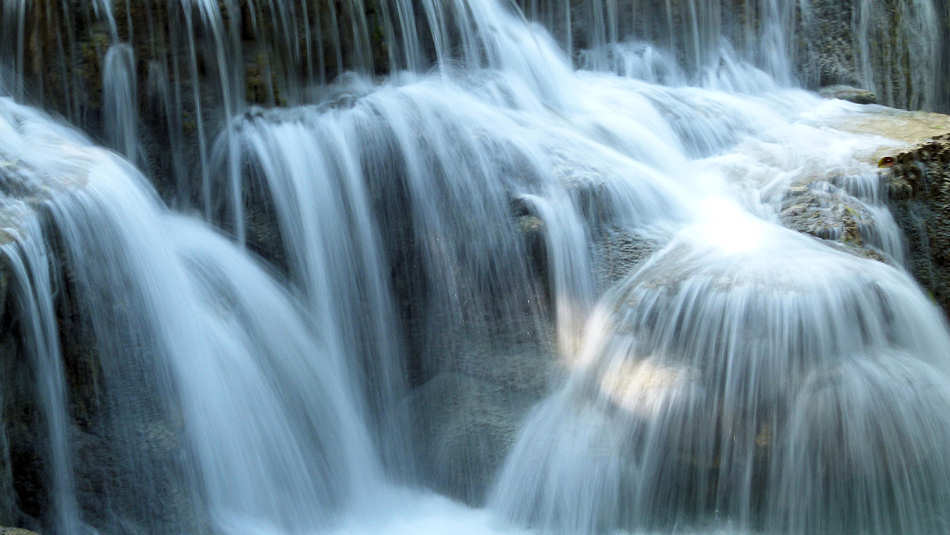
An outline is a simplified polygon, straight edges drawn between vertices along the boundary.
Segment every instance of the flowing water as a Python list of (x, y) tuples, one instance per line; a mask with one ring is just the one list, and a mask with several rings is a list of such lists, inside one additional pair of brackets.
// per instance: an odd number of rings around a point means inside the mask
[[(21, 100), (43, 102), (45, 87), (31, 87), (24, 73), (30, 47), (22, 38), (0, 44), (6, 97), (0, 97), (0, 215), (3, 256), (37, 413), (48, 502), (38, 522), (51, 533), (929, 533), (950, 530), (950, 335), (942, 315), (905, 272), (902, 236), (886, 207), (873, 160), (878, 150), (901, 142), (848, 126), (890, 111), (820, 98), (793, 86), (793, 2), (745, 2), (757, 19), (722, 25), (724, 3), (567, 2), (471, 0), (377, 2), (369, 20), (364, 2), (259, 2), (244, 13), (236, 2), (191, 0), (179, 3), (142, 2), (149, 26), (133, 27), (130, 3), (91, 2), (85, 10), (44, 13), (51, 27), (101, 25), (102, 136), (114, 153)], [(264, 90), (274, 107), (246, 107), (242, 32), (276, 44), (284, 77)], [(171, 21), (165, 63), (150, 61), (143, 81), (130, 42), (154, 38), (161, 18)], [(137, 101), (143, 98), (164, 114), (165, 153), (144, 137)], [(0, 6), (3, 35), (25, 35), (27, 5), (9, 0)], [(65, 118), (82, 125), (87, 103), (71, 94), (75, 73), (64, 72)], [(390, 76), (373, 78), (375, 41), (384, 41)], [(909, 17), (927, 18), (931, 2), (906, 2)], [(167, 206), (140, 169), (155, 174)], [(68, 42), (51, 65), (69, 65)], [(856, 228), (834, 223), (844, 210)]]

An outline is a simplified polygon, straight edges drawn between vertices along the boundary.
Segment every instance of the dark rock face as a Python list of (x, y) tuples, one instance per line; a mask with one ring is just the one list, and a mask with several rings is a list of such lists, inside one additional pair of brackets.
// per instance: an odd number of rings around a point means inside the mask
[(18, 314), (11, 290), (8, 266), (4, 262), (0, 267), (0, 284), (3, 306), (0, 315), (0, 392), (0, 521), (9, 524), (25, 524), (44, 510), (47, 502), (46, 480), (43, 471), (45, 452), (43, 445), (44, 433), (36, 402), (35, 379), (23, 346), (23, 338), (19, 325)]
[[(46, 236), (31, 235), (26, 239), (44, 239), (56, 291), (51, 300), (59, 339), (51, 342), (60, 346), (65, 383), (65, 433), (77, 505), (83, 520), (108, 532), (138, 533), (163, 532), (190, 516), (185, 510), (195, 504), (195, 497), (186, 495), (176, 482), (182, 481), (183, 424), (169, 411), (151, 410), (145, 406), (154, 399), (143, 386), (148, 380), (137, 381), (108, 358), (91, 325), (92, 314), (82, 306), (83, 291), (50, 221), (48, 212), (35, 205)], [(6, 250), (0, 253), (0, 523), (51, 529), (53, 509), (53, 468), (49, 422), (41, 387), (45, 378), (32, 349), (33, 340), (25, 303), (33, 289), (22, 287), (15, 276)]]
[[(417, 461), (425, 476), (426, 481), (440, 491), (470, 503), (479, 504), (484, 497), (494, 475), (501, 466), (516, 437), (520, 423), (527, 412), (540, 396), (542, 389), (529, 387), (512, 388), (500, 382), (459, 373), (446, 372), (438, 375), (413, 392), (409, 401), (411, 410), (419, 416), (414, 425)], [(508, 354), (501, 358), (519, 366), (531, 366), (531, 362), (543, 365), (543, 359), (533, 358), (524, 355)], [(529, 385), (545, 375), (539, 372), (527, 381)]]
[(906, 151), (882, 160), (882, 165), (890, 165), (881, 174), (887, 188), (889, 206), (897, 222), (905, 234), (908, 249), (907, 254), (909, 270), (923, 287), (928, 290), (935, 301), (950, 315), (950, 133), (924, 142)]
[(635, 272), (639, 265), (660, 248), (660, 244), (653, 239), (633, 233), (621, 228), (614, 228), (605, 231), (593, 245), (595, 277), (599, 288), (603, 291), (613, 286)]
[(940, 37), (938, 59), (937, 67), (934, 74), (936, 78), (935, 85), (943, 90), (938, 91), (938, 101), (936, 102), (935, 109), (947, 112), (950, 108), (950, 91), (945, 90), (950, 86), (950, 0), (935, 0), (937, 11), (943, 22), (940, 27)]
[[(947, 110), (950, 103), (944, 91), (946, 76), (944, 72), (950, 53), (946, 35), (950, 19), (950, 11), (945, 0), (933, 3), (902, 0), (861, 1), (857, 0), (813, 0), (801, 3), (796, 31), (797, 70), (806, 86), (814, 89), (842, 85), (864, 88), (875, 95), (875, 102), (894, 107), (912, 109)], [(869, 99), (862, 95), (859, 104)]]
[[(0, 47), (0, 72), (13, 82), (3, 89), (17, 98), (59, 114), (108, 146), (109, 101), (103, 82), (107, 53), (113, 45), (128, 46), (131, 53), (133, 104), (139, 137), (134, 162), (150, 176), (159, 192), (174, 205), (193, 207), (204, 201), (193, 170), (209, 166), (215, 135), (228, 118), (224, 112), (239, 113), (251, 105), (276, 106), (293, 105), (309, 97), (306, 83), (325, 84), (346, 71), (370, 74), (387, 71), (391, 60), (383, 36), (383, 14), (377, 1), (366, 2), (362, 13), (353, 7), (365, 3), (336, 0), (266, 3), (243, 0), (221, 0), (218, 10), (199, 8), (200, 3), (153, 0), (120, 1), (81, 0), (66, 2), (26, 2), (0, 10), (0, 25), (5, 35)], [(111, 20), (107, 18), (101, 5), (111, 5)]]
[(811, 3), (810, 10), (801, 13), (801, 37), (798, 41), (798, 68), (806, 84), (811, 87), (821, 87), (839, 85), (857, 86), (860, 82), (856, 67), (852, 21), (854, 5), (853, 0), (840, 0), (836, 1), (818, 0)]

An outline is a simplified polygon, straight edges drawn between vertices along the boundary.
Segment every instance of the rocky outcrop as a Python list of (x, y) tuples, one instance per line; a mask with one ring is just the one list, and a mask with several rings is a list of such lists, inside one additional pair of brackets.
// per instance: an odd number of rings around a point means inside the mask
[(909, 149), (881, 159), (882, 170), (881, 175), (888, 193), (888, 203), (895, 218), (906, 237), (909, 270), (940, 306), (950, 315), (950, 133), (925, 141)]
[(859, 256), (881, 261), (887, 261), (885, 256), (875, 245), (875, 219), (866, 204), (829, 180), (815, 180), (815, 181), (794, 185), (785, 192), (781, 208), (780, 217), (783, 224), (789, 228), (819, 238), (830, 247)]
[(817, 181), (802, 185), (794, 186), (786, 193), (781, 214), (784, 223), (791, 228), (824, 239), (858, 244), (863, 244), (863, 228), (871, 224), (871, 215), (864, 206), (841, 189), (826, 181)]
[(833, 85), (831, 86), (823, 87), (819, 90), (819, 94), (826, 98), (845, 100), (859, 104), (873, 104), (877, 103), (877, 97), (873, 92), (868, 90), (845, 85)]
[(19, 528), (0, 527), (0, 535), (39, 535), (35, 532), (31, 531), (25, 529)]

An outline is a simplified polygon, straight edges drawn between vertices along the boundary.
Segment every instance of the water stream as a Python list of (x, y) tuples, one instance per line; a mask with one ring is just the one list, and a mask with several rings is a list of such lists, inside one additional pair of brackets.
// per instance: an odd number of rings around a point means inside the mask
[[(901, 233), (885, 206), (872, 156), (901, 142), (846, 126), (885, 109), (825, 99), (797, 87), (792, 40), (795, 2), (747, 1), (758, 22), (721, 26), (723, 3), (545, 1), (435, 0), (375, 2), (371, 19), (362, 0), (328, 3), (263, 1), (244, 12), (237, 1), (142, 2), (150, 21), (171, 20), (166, 63), (150, 62), (143, 81), (131, 43), (158, 30), (133, 26), (128, 3), (93, 2), (77, 14), (102, 27), (102, 144), (26, 102), (44, 102), (25, 74), (27, 41), (0, 41), (0, 181), (0, 237), (43, 436), (48, 502), (38, 524), (50, 533), (796, 533), (933, 534), (950, 528), (950, 334), (942, 314), (907, 274)], [(242, 33), (277, 42), (283, 79), (268, 89), (273, 106), (246, 106)], [(166, 146), (144, 138), (137, 102), (144, 97), (165, 113)], [(27, 6), (8, 0), (0, 6), (0, 30), (23, 37)], [(837, 210), (847, 210), (856, 226), (809, 233)], [(373, 76), (375, 40), (385, 41), (390, 75)], [(84, 101), (67, 95), (64, 118), (84, 126)], [(931, 2), (906, 2), (908, 14), (927, 21)], [(921, 107), (935, 98), (918, 80), (912, 98)], [(51, 7), (50, 25), (79, 26)], [(71, 45), (51, 65), (68, 65)], [(57, 79), (69, 94), (73, 72)]]

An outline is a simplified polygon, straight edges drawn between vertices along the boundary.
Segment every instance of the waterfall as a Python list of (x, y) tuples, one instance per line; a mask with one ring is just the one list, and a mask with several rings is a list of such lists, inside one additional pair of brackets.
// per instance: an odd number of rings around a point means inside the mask
[[(629, 525), (659, 528), (674, 525), (731, 523), (737, 526), (761, 525), (765, 532), (934, 532), (943, 529), (944, 482), (950, 470), (939, 451), (947, 439), (947, 334), (936, 309), (898, 271), (820, 247), (796, 234), (741, 218), (734, 232), (750, 234), (740, 251), (709, 244), (701, 228), (690, 228), (601, 302), (577, 367), (562, 390), (540, 405), (529, 419), (495, 489), (494, 504), (513, 517), (561, 532), (602, 532)], [(929, 421), (921, 435), (901, 428)], [(538, 441), (556, 441), (538, 456)]]
[[(939, 63), (940, 25), (933, 22), (941, 19), (933, 2), (901, 2), (883, 15), (879, 13), (885, 7), (878, 3), (862, 1), (856, 14), (854, 25), (857, 38), (856, 47), (861, 76), (867, 86), (877, 88), (882, 92), (883, 102), (903, 104), (911, 108), (932, 106), (937, 102), (939, 87), (928, 82), (923, 73), (927, 71), (937, 71)], [(876, 79), (882, 71), (881, 65), (899, 74), (885, 81)]]
[(128, 45), (112, 45), (107, 52), (104, 60), (103, 81), (104, 118), (106, 134), (112, 147), (125, 156), (133, 164), (139, 160), (139, 154), (137, 128), (138, 126), (135, 65), (134, 52)]
[(19, 523), (54, 533), (769, 533), (941, 533), (950, 529), (950, 331), (943, 314), (909, 275), (910, 261), (877, 166), (880, 150), (895, 151), (908, 141), (873, 126), (885, 122), (928, 131), (950, 125), (939, 117), (821, 98), (805, 89), (835, 69), (809, 62), (830, 10), (847, 12), (849, 72), (888, 103), (928, 109), (940, 101), (930, 69), (940, 63), (938, 1), (894, 1), (895, 25), (876, 2), (830, 6), (822, 1), (644, 2), (637, 0), (234, 0), (27, 2), (6, 0), (0, 8), (0, 140), (0, 372), (0, 466), (0, 525)]
[[(63, 361), (56, 334), (56, 322), (53, 303), (52, 278), (46, 252), (42, 247), (42, 241), (25, 239), (18, 242), (5, 243), (5, 257), (9, 260), (14, 278), (18, 304), (29, 323), (25, 330), (24, 335), (28, 342), (37, 383), (37, 390), (42, 398), (42, 408), (48, 431), (52, 480), (51, 494), (56, 512), (55, 529), (63, 533), (73, 532), (78, 515), (77, 506), (74, 494), (73, 467), (68, 445), (68, 430), (66, 406), (66, 391)], [(25, 217), (25, 233), (31, 237), (40, 236), (39, 222), (25, 211), (20, 215)]]
[[(39, 207), (51, 214), (53, 229), (19, 237), (34, 248), (42, 246), (67, 270), (75, 287), (78, 313), (89, 320), (101, 375), (102, 428), (85, 429), (89, 434), (108, 433), (113, 451), (104, 452), (116, 473), (115, 487), (104, 491), (120, 516), (99, 527), (113, 532), (129, 521), (173, 522), (163, 515), (204, 502), (221, 530), (238, 521), (294, 531), (325, 522), (332, 505), (378, 478), (376, 462), (337, 347), (321, 342), (303, 322), (296, 303), (238, 249), (197, 222), (172, 215), (161, 206), (132, 168), (40, 115), (4, 99), (2, 128), (5, 158), (16, 155), (23, 177), (20, 187), (37, 190)], [(34, 296), (27, 306), (46, 309), (31, 316), (44, 323), (23, 335), (38, 353), (48, 346), (36, 371), (48, 385), (42, 385), (54, 447), (51, 475), (66, 477), (60, 485), (69, 485), (65, 437), (62, 364), (56, 361), (56, 336), (49, 332), (51, 292), (40, 271), (29, 280)], [(184, 510), (172, 524), (153, 524), (154, 530), (188, 529)], [(175, 426), (184, 426), (184, 456), (174, 451)], [(15, 255), (38, 271), (36, 253)], [(79, 517), (65, 519), (70, 532), (80, 525)], [(43, 189), (63, 189), (61, 193), (44, 200)], [(68, 516), (71, 507), (66, 499), (55, 507)], [(68, 498), (71, 489), (57, 489)], [(133, 391), (137, 403), (128, 404)]]

